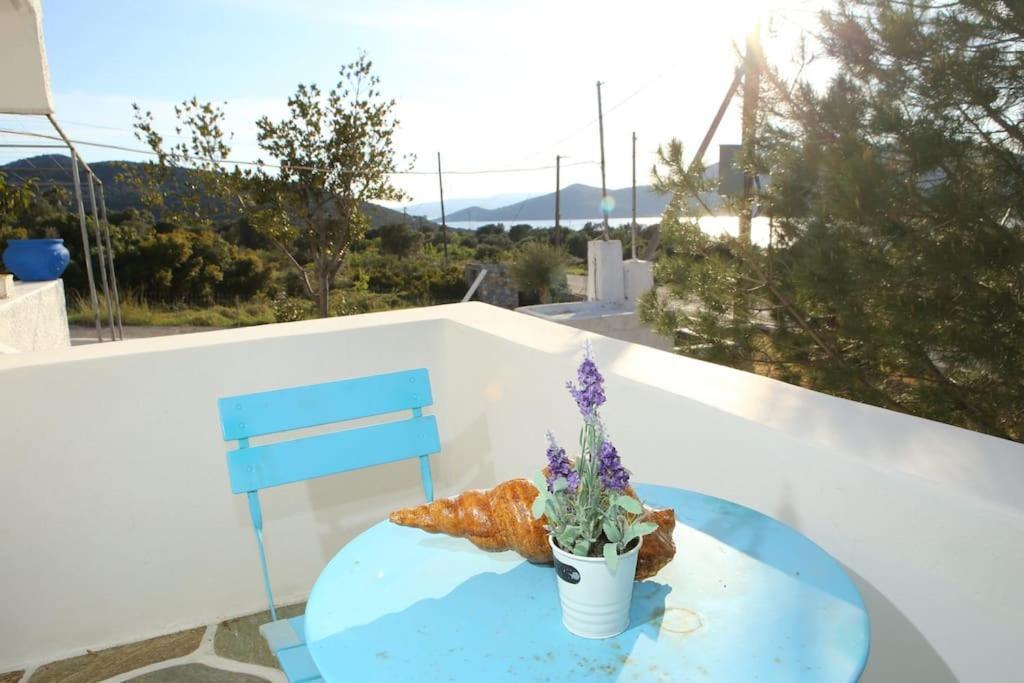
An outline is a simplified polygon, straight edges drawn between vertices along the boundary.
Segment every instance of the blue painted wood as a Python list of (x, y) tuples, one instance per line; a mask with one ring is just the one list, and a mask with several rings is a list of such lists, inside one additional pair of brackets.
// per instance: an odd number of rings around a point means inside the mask
[(350, 420), (433, 405), (428, 373), (425, 368), (405, 371), (223, 398), (218, 401), (224, 440), (233, 440)]
[(257, 491), (247, 491), (247, 499), (256, 540), (261, 567), (264, 586), (272, 621), (277, 619), (276, 609), (271, 587), (263, 539), (263, 527), (262, 512)]
[(415, 418), (248, 448), (228, 452), (228, 465), (233, 493), (241, 493), (353, 470), (434, 453), (441, 449), (434, 415)]
[(298, 646), (277, 651), (276, 656), (290, 683), (309, 683), (320, 678), (320, 673), (306, 646)]
[(258, 630), (275, 656), (279, 650), (304, 645), (304, 615), (287, 619), (275, 620), (261, 625)]
[[(422, 407), (433, 404), (427, 370), (415, 370), (219, 399), (218, 405), (225, 440), (238, 440), (238, 448), (227, 453), (229, 475), (233, 493), (246, 493), (272, 621), (259, 628), (291, 683), (317, 683), (323, 681), (304, 642), (304, 616), (278, 621), (263, 542), (263, 516), (257, 490), (404, 459), (419, 458), (425, 495), (432, 501), (433, 491), (428, 456), (441, 450), (435, 417), (422, 415)], [(252, 447), (248, 438), (406, 410), (412, 410), (412, 418)]]
[(677, 511), (676, 558), (653, 578), (635, 585), (629, 630), (613, 639), (594, 641), (574, 637), (562, 627), (552, 567), (528, 564), (512, 552), (488, 553), (474, 548), (470, 542), (382, 522), (355, 538), (330, 561), (312, 590), (306, 612), (306, 643), (324, 681), (379, 680), (479, 681), (486, 671), (487, 681), (561, 680), (566, 681), (688, 680), (809, 682), (857, 680), (866, 663), (869, 645), (869, 617), (856, 587), (835, 560), (800, 533), (751, 509), (701, 494), (666, 487), (639, 486), (639, 495), (655, 506), (671, 506)]
[(304, 641), (304, 626), (305, 616), (300, 616), (274, 621), (259, 626), (259, 630), (271, 651), (277, 658), (290, 683), (314, 683), (322, 680)]

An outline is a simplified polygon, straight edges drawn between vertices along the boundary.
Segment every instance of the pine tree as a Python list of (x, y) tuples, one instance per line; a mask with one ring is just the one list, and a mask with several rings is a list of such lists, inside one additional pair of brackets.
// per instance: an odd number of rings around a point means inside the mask
[[(844, 1), (822, 16), (821, 45), (837, 65), (836, 76), (822, 89), (801, 81), (789, 84), (769, 69), (754, 170), (771, 173), (770, 187), (759, 200), (774, 224), (769, 248), (707, 238), (691, 223), (670, 215), (657, 275), (672, 296), (648, 296), (642, 312), (664, 330), (682, 330), (682, 352), (760, 372), (822, 391), (1016, 440), (1024, 439), (1024, 9), (1017, 1), (918, 2), (911, 0)], [(663, 160), (662, 187), (683, 193), (700, 185), (670, 147)], [(736, 316), (737, 288), (747, 299), (749, 309)]]

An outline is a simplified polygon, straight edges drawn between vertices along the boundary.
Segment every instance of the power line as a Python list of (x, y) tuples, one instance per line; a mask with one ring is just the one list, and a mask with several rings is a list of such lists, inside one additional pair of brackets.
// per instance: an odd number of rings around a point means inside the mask
[[(306, 171), (327, 173), (336, 172), (355, 172), (344, 169), (332, 169), (299, 165), (273, 164), (260, 161), (217, 159), (213, 163), (232, 165), (230, 164), (294, 171)], [(554, 164), (540, 166), (490, 169), (454, 170), (444, 171), (444, 175), (476, 175), (533, 172), (554, 169)], [(77, 145), (107, 149), (151, 156), (159, 156), (155, 151), (112, 144), (73, 139), (70, 141)], [(47, 134), (0, 128), (0, 133), (52, 140), (60, 140), (59, 137)], [(390, 175), (435, 175), (437, 171), (409, 170), (407, 171), (393, 171)], [(564, 166), (594, 165), (597, 161), (578, 161)]]
[[(669, 67), (657, 76), (647, 82), (625, 97), (614, 104), (605, 111), (605, 116), (619, 108), (652, 85), (676, 69), (680, 65), (677, 63)], [(526, 161), (542, 154), (563, 143), (588, 129), (599, 121), (596, 117), (572, 132), (531, 155), (521, 158), (519, 162)]]

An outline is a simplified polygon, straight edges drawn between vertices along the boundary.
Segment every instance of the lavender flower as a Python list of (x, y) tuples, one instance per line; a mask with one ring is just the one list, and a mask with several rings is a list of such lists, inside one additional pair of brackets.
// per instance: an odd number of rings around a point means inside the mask
[(559, 478), (565, 478), (567, 482), (566, 492), (572, 494), (578, 489), (580, 481), (579, 473), (573, 468), (564, 448), (560, 447), (555, 440), (554, 435), (549, 431), (547, 435), (548, 443), (547, 456), (549, 473), (547, 477), (548, 490), (553, 492), (553, 484)]
[(629, 483), (629, 473), (622, 466), (617, 450), (612, 443), (605, 441), (600, 446), (598, 457), (598, 472), (603, 486), (607, 489), (618, 491), (623, 491)]
[(578, 387), (570, 381), (565, 385), (575, 400), (584, 419), (589, 421), (595, 417), (598, 407), (604, 404), (606, 399), (603, 387), (603, 379), (592, 357), (589, 342), (586, 347), (585, 356), (578, 369)]

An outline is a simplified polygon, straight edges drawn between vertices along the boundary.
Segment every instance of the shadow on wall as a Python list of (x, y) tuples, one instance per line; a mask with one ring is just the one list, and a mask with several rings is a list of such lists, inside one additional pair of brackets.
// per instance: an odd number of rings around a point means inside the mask
[[(386, 518), (388, 511), (425, 502), (418, 459), (410, 459), (343, 473), (304, 482), (317, 523), (322, 563), (326, 564), (348, 541), (363, 531)], [(444, 411), (431, 408), (429, 413), (437, 416), (442, 441), (441, 452), (429, 456), (435, 499), (450, 496), (471, 488), (488, 488), (495, 484), (493, 459), (477, 455), (490, 452), (486, 422), (483, 418), (474, 421), (461, 433), (446, 439), (452, 433), (446, 429)]]
[(868, 609), (871, 622), (871, 650), (866, 669), (860, 679), (861, 683), (888, 683), (894, 681), (926, 681), (930, 683), (954, 683), (958, 680), (939, 654), (910, 620), (887, 598), (862, 577), (844, 565), (845, 570), (855, 582)]

